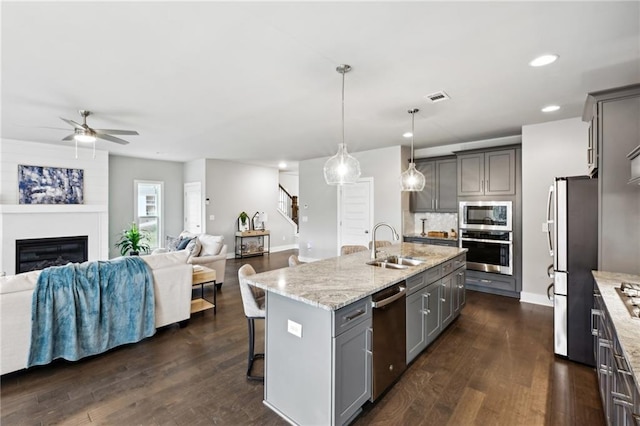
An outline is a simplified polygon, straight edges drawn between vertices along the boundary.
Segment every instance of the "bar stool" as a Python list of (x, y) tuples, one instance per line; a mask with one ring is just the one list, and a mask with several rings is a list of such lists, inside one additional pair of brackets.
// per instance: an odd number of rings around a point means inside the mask
[(264, 381), (264, 376), (255, 376), (251, 374), (253, 364), (256, 359), (264, 359), (264, 353), (254, 353), (255, 347), (255, 319), (265, 319), (265, 303), (266, 297), (264, 291), (253, 286), (248, 285), (246, 281), (246, 277), (257, 274), (254, 269), (250, 264), (244, 264), (238, 271), (238, 277), (244, 311), (246, 317), (248, 322), (249, 340), (248, 369), (247, 367), (247, 379), (252, 380)]

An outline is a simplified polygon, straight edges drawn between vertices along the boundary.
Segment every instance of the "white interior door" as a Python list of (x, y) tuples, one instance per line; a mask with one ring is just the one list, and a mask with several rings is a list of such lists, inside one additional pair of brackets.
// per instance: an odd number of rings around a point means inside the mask
[(361, 245), (368, 246), (371, 237), (370, 232), (373, 225), (373, 177), (359, 179), (356, 184), (342, 185), (339, 189), (338, 194), (339, 214), (338, 223), (339, 223), (338, 252), (342, 245)]
[(197, 234), (205, 232), (202, 227), (202, 207), (201, 182), (184, 183), (184, 222), (186, 231)]

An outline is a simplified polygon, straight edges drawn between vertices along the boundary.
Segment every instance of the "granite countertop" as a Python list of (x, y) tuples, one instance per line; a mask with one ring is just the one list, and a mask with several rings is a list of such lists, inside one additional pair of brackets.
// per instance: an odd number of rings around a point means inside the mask
[(250, 276), (247, 280), (250, 285), (328, 310), (336, 310), (416, 274), (445, 262), (467, 251), (459, 248), (409, 243), (400, 243), (382, 248), (384, 254), (411, 257), (426, 261), (423, 264), (405, 269), (389, 269), (376, 267), (366, 264), (370, 259), (370, 251), (365, 251), (304, 264), (293, 267), (287, 267)]
[(456, 237), (450, 237), (452, 236), (446, 237), (436, 237), (425, 235), (424, 236), (419, 233), (408, 233), (403, 235), (404, 237), (415, 238), (426, 239), (441, 240), (454, 241), (458, 241), (457, 235)]
[(592, 271), (594, 278), (608, 312), (608, 315), (614, 326), (622, 350), (628, 362), (635, 379), (636, 385), (640, 385), (640, 318), (632, 318), (627, 308), (615, 289), (620, 286), (623, 281), (640, 284), (640, 275), (636, 275), (599, 271)]

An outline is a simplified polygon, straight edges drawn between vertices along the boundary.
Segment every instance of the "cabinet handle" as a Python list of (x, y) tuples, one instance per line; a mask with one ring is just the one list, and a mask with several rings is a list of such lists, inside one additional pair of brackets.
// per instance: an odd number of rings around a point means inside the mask
[[(619, 399), (614, 397), (612, 400), (613, 404), (616, 405), (627, 407), (633, 407), (633, 403)], [(612, 393), (613, 395), (613, 392)]]
[(344, 320), (349, 321), (350, 321), (364, 314), (365, 314), (366, 311), (363, 309), (359, 309), (359, 310), (354, 313), (354, 314), (347, 316), (344, 317)]
[(421, 310), (421, 314), (422, 312), (425, 316), (426, 315), (430, 314), (431, 311), (428, 309), (424, 309), (426, 310)]
[(443, 302), (446, 302), (446, 298), (441, 298), (442, 303)]
[(628, 369), (626, 361), (622, 355), (619, 355), (614, 353), (613, 356), (615, 366), (617, 371), (623, 374), (628, 375), (632, 375), (630, 371)]
[(601, 316), (602, 314), (601, 310), (595, 309), (591, 309), (591, 332), (593, 336), (598, 336), (599, 334), (597, 326), (596, 328), (594, 322), (594, 317), (597, 316)]
[(367, 328), (366, 341), (365, 345), (366, 347), (365, 352), (370, 356), (372, 356), (372, 338), (373, 330), (371, 327)]
[(491, 280), (481, 279), (480, 278), (480, 282), (485, 283), (489, 283), (493, 282)]

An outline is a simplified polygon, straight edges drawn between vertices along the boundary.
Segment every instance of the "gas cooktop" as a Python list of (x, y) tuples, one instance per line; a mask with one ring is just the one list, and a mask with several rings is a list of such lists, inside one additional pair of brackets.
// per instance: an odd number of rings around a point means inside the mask
[(632, 318), (636, 319), (640, 319), (640, 283), (622, 282), (620, 288), (616, 287), (616, 290), (619, 295), (627, 308)]

